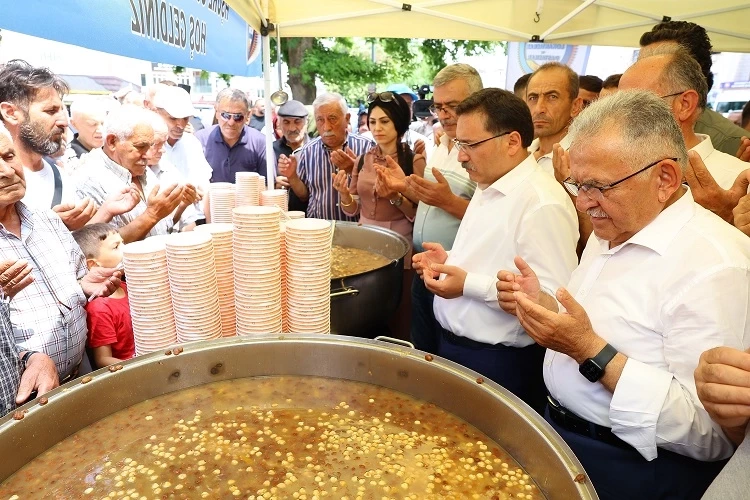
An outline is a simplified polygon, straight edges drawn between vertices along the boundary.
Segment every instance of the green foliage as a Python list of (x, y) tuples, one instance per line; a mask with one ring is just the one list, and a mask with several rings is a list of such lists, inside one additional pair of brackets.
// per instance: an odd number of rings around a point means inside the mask
[(232, 76), (231, 74), (221, 73), (218, 75), (220, 79), (221, 79), (228, 85), (226, 86), (230, 86), (230, 83)]
[[(281, 42), (282, 58), (289, 67), (290, 77), (297, 77), (303, 85), (313, 87), (317, 79), (331, 90), (341, 93), (351, 104), (364, 97), (369, 84), (382, 85), (395, 82), (404, 82), (410, 85), (429, 83), (440, 68), (453, 61), (461, 55), (475, 55), (491, 51), (504, 44), (500, 42), (470, 41), (456, 41), (436, 39), (376, 38), (312, 38), (312, 47), (304, 51), (301, 61), (294, 60), (290, 62), (290, 55), (302, 42), (302, 38), (283, 38)], [(271, 38), (271, 61), (277, 61), (276, 40)], [(375, 61), (372, 60), (372, 47), (375, 43)]]
[(186, 70), (186, 68), (182, 66), (174, 66), (173, 69), (173, 73), (176, 75), (178, 75), (185, 72)]

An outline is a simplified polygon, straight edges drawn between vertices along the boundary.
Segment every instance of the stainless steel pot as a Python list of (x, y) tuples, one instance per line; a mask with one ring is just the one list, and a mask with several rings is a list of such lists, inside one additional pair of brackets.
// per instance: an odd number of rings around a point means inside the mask
[(0, 483), (29, 461), (63, 439), (106, 416), (139, 402), (167, 393), (211, 382), (244, 377), (278, 375), (320, 376), (358, 381), (383, 386), (435, 404), (460, 417), (491, 437), (516, 459), (534, 479), (549, 499), (593, 499), (597, 497), (580, 464), (570, 449), (546, 422), (510, 392), (489, 381), (477, 383), (478, 374), (449, 361), (438, 358), (428, 362), (423, 352), (378, 341), (331, 335), (271, 335), (257, 338), (230, 338), (184, 345), (184, 352), (177, 356), (159, 352), (136, 358), (124, 363), (124, 369), (113, 373), (105, 369), (93, 373), (91, 382), (83, 384), (79, 378), (47, 394), (49, 401), (44, 407), (34, 401), (22, 407), (28, 411), (23, 419), (16, 421), (9, 415), (0, 420), (0, 449), (5, 450), (0, 465)]
[(390, 264), (368, 272), (331, 281), (331, 331), (336, 334), (366, 337), (372, 337), (382, 333), (386, 323), (396, 310), (401, 299), (401, 291), (403, 275), (404, 257), (409, 252), (410, 244), (406, 238), (393, 231), (375, 226), (361, 225), (351, 222), (336, 222), (333, 244), (366, 250), (381, 254), (391, 260)]

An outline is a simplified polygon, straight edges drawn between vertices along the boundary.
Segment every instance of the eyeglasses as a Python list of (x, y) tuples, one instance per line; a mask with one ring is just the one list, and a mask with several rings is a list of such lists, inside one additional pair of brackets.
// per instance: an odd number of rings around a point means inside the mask
[(604, 196), (604, 192), (612, 189), (623, 182), (668, 159), (673, 161), (678, 162), (679, 158), (665, 158), (656, 161), (633, 173), (617, 181), (604, 186), (597, 186), (585, 183), (576, 183), (569, 176), (563, 183), (568, 192), (573, 196), (578, 196), (579, 192), (583, 192), (589, 197), (597, 201), (601, 201)]
[(682, 94), (687, 91), (683, 90), (683, 91), (672, 93), (667, 95), (659, 96), (659, 98), (667, 98), (677, 96)]
[(456, 103), (454, 104), (434, 105), (434, 104), (429, 107), (430, 111), (435, 114), (442, 113), (448, 114), (453, 112), (460, 104)]
[(472, 143), (468, 143), (461, 141), (457, 139), (453, 139), (453, 143), (459, 152), (463, 150), (466, 154), (470, 154), (478, 146), (493, 139), (495, 139), (511, 133), (511, 131), (507, 131), (500, 134), (478, 141)]
[(245, 115), (242, 113), (238, 113), (220, 112), (220, 116), (224, 119), (228, 121), (230, 120), (230, 118), (237, 122), (243, 121), (244, 123), (245, 119)]
[(370, 93), (367, 98), (368, 103), (372, 103), (379, 99), (382, 102), (390, 102), (395, 100), (394, 93), (390, 91), (384, 91), (386, 92), (375, 93)]

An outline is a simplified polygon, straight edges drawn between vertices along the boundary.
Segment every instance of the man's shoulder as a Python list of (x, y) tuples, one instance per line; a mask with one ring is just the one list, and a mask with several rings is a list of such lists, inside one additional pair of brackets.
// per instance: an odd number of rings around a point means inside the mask
[(709, 135), (712, 139), (715, 148), (733, 156), (739, 147), (741, 137), (750, 135), (750, 132), (738, 126), (714, 110), (706, 109), (701, 114), (695, 126), (695, 132)]

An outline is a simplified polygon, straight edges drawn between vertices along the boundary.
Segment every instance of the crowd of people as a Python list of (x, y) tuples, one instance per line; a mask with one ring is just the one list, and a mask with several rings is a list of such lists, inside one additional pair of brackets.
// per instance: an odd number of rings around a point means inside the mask
[[(68, 113), (62, 102), (68, 84), (48, 70), (13, 60), (0, 69), (0, 399), (0, 414), (87, 371), (133, 357), (134, 348), (122, 268), (122, 244), (153, 236), (188, 230), (210, 219), (206, 195), (212, 182), (233, 182), (236, 172), (251, 171), (266, 176), (265, 134), (275, 134), (276, 187), (289, 189), (290, 210), (303, 210), (311, 217), (381, 226), (403, 235), (413, 246), (405, 262), (402, 304), (391, 326), (410, 337), (416, 347), (464, 365), (505, 387), (545, 418), (577, 454), (601, 498), (731, 498), (743, 498), (749, 485), (750, 429), (750, 147), (747, 132), (706, 106), (712, 82), (709, 36), (698, 24), (667, 20), (642, 35), (638, 62), (605, 80), (576, 73), (562, 63), (546, 63), (518, 81), (513, 92), (484, 87), (478, 71), (466, 64), (447, 65), (434, 77), (431, 113), (440, 123), (413, 119), (414, 91), (402, 84), (369, 95), (357, 132), (351, 131), (348, 103), (337, 93), (321, 94), (309, 107), (292, 99), (275, 110), (274, 130), (265, 130), (264, 101), (251, 102), (243, 91), (228, 88), (217, 94), (214, 125), (199, 129), (187, 91), (161, 83), (121, 105), (101, 100), (76, 102)], [(77, 132), (68, 143), (66, 135), (69, 123)]]

